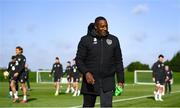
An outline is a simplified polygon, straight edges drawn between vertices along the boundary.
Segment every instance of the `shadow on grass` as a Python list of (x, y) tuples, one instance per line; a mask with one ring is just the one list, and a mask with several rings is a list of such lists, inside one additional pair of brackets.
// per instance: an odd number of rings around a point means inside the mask
[(147, 99), (149, 99), (154, 100), (154, 96), (151, 96), (147, 97)]
[(37, 100), (37, 98), (29, 98), (28, 101), (29, 102)]

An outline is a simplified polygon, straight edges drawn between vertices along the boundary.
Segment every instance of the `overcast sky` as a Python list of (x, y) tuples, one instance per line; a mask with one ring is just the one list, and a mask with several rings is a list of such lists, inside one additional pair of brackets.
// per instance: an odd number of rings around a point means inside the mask
[(108, 20), (109, 26), (109, 32), (119, 38), (123, 56), (124, 65), (126, 66), (133, 61), (139, 61), (151, 65), (155, 62), (159, 54), (163, 54), (166, 59), (171, 59), (176, 52), (180, 50), (180, 0), (0, 0), (0, 67), (7, 67), (8, 63), (10, 60), (11, 56), (15, 54), (15, 47), (19, 45), (24, 48), (24, 54), (31, 69), (35, 70), (40, 68), (44, 68), (48, 69), (51, 68), (55, 57), (59, 56), (65, 68), (66, 62), (68, 60), (72, 60), (75, 56), (77, 48), (77, 45), (81, 37), (87, 33), (87, 27), (89, 23), (94, 21), (97, 16), (104, 16)]

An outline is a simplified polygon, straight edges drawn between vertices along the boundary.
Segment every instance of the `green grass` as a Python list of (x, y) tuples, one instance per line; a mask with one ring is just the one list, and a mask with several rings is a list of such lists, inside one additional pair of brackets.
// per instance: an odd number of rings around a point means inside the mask
[[(153, 94), (154, 86), (152, 85), (136, 85), (132, 84), (133, 82), (133, 73), (131, 72), (126, 72), (126, 83), (129, 83), (125, 86), (123, 94), (121, 96), (113, 97), (114, 101), (120, 100), (120, 102), (114, 102), (113, 101), (113, 106), (116, 107), (180, 107), (179, 100), (180, 100), (180, 73), (174, 73), (174, 79), (175, 83), (172, 87), (172, 92), (174, 92), (179, 91), (179, 92), (165, 95), (163, 98), (165, 100), (162, 102), (157, 102), (153, 100)], [(63, 85), (62, 92), (59, 96), (54, 96), (54, 92), (55, 92), (53, 84), (36, 84), (35, 82), (31, 82), (32, 91), (28, 92), (29, 97), (28, 95), (29, 102), (26, 104), (16, 103), (12, 103), (12, 101), (8, 96), (8, 83), (6, 82), (0, 82), (0, 107), (66, 107), (81, 106), (82, 104), (82, 96), (76, 97), (72, 97), (72, 94), (65, 94), (66, 85)], [(124, 99), (128, 99), (136, 97), (141, 97), (139, 96), (148, 96), (146, 97), (138, 99), (122, 101)], [(19, 91), (20, 99), (22, 99), (22, 93), (23, 92)], [(97, 98), (97, 105), (95, 106), (99, 107), (99, 98)], [(146, 95), (151, 95), (149, 96)]]

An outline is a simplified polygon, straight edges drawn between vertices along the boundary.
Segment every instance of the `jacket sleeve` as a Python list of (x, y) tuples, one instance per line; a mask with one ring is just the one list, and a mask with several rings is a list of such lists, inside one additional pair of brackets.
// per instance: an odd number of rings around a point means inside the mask
[(62, 63), (60, 67), (62, 68), (60, 69), (61, 73), (60, 73), (62, 77), (63, 75), (63, 68)]
[(118, 38), (116, 44), (117, 42), (117, 45), (115, 49), (115, 57), (116, 71), (117, 78), (118, 84), (119, 82), (124, 83), (124, 71), (123, 62), (121, 50)]
[(11, 69), (10, 63), (11, 65), (10, 61), (8, 65), (7, 71), (10, 73)]
[(23, 56), (21, 56), (21, 61), (20, 59), (19, 64), (17, 68), (17, 73), (21, 74), (19, 73), (21, 73), (23, 69), (25, 69), (26, 58)]
[(84, 38), (81, 38), (81, 39), (78, 45), (78, 50), (77, 51), (76, 58), (75, 58), (77, 66), (80, 72), (85, 75), (88, 71), (89, 73), (89, 71), (86, 66), (85, 63), (85, 59), (87, 56), (87, 49), (86, 44)]

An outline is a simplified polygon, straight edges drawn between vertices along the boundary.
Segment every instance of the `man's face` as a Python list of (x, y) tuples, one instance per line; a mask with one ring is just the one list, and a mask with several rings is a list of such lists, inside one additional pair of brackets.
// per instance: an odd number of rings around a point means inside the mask
[(76, 64), (75, 60), (73, 60), (72, 63), (73, 65)]
[(11, 60), (13, 61), (11, 62), (16, 62), (16, 58), (15, 58)]
[(21, 53), (21, 52), (17, 47), (16, 49), (16, 55), (22, 54)]
[(106, 36), (108, 28), (108, 26), (107, 21), (103, 20), (99, 20), (96, 25), (95, 27), (96, 31), (99, 36)]
[(67, 66), (71, 66), (71, 64), (69, 63), (67, 63)]
[(163, 62), (164, 60), (163, 56), (162, 58), (161, 56), (159, 59), (160, 62)]
[(59, 63), (59, 60), (57, 59), (54, 60), (56, 61), (54, 62)]

